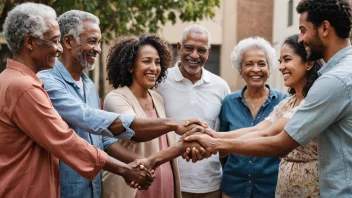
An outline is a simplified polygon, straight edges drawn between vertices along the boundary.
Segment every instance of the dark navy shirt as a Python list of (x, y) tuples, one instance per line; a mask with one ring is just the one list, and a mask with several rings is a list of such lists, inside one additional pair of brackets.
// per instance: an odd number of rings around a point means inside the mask
[[(221, 186), (222, 192), (231, 197), (238, 197), (242, 198), (251, 197), (257, 198), (258, 197), (264, 197), (266, 198), (275, 197), (275, 191), (277, 182), (279, 162), (280, 162), (279, 158), (265, 158), (247, 157), (230, 154), (223, 171), (223, 176)], [(254, 126), (265, 119), (272, 111), (279, 102), (288, 96), (266, 85), (270, 90), (268, 98), (260, 108), (255, 118), (254, 119), (244, 99), (243, 94), (247, 87), (246, 86), (241, 90), (235, 92), (228, 95), (224, 98), (220, 116), (220, 131), (230, 131), (242, 128), (250, 127)]]

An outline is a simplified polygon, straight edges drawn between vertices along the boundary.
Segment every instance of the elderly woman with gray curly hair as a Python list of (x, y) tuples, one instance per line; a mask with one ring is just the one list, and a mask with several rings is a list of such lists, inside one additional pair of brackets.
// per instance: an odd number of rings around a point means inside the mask
[[(243, 78), (246, 84), (243, 89), (230, 94), (224, 98), (220, 116), (220, 131), (230, 131), (246, 127), (250, 127), (254, 126), (260, 122), (272, 112), (274, 107), (287, 96), (266, 84), (270, 74), (270, 70), (274, 65), (276, 58), (276, 53), (274, 48), (265, 39), (258, 37), (252, 37), (240, 41), (235, 47), (231, 55), (233, 65), (238, 71), (241, 78)], [(229, 154), (226, 158), (224, 154), (220, 154), (225, 165), (223, 171), (222, 185), (222, 190), (224, 197), (255, 197), (259, 195), (263, 197), (274, 197), (277, 181), (279, 162), (279, 158), (259, 158), (247, 157)]]

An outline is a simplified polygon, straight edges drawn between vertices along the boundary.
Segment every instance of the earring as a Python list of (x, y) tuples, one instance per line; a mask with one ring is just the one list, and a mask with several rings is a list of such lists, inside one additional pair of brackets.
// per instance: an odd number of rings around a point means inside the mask
[(312, 68), (308, 68), (307, 71), (308, 71)]
[(30, 51), (34, 50), (30, 47), (30, 49), (29, 47)]

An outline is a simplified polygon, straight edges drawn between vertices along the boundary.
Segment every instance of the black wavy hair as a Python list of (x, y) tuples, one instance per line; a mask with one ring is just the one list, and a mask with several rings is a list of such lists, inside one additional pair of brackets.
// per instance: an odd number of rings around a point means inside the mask
[(160, 57), (160, 61), (161, 71), (159, 77), (157, 78), (155, 87), (165, 79), (167, 75), (167, 70), (168, 66), (172, 63), (173, 59), (173, 55), (171, 45), (167, 43), (164, 39), (155, 34), (142, 34), (139, 36), (127, 36), (120, 38), (114, 46), (110, 48), (107, 58), (107, 65), (106, 69), (107, 73), (107, 79), (111, 85), (115, 88), (131, 85), (133, 80), (132, 74), (128, 71), (135, 67), (136, 58), (139, 50), (142, 46), (149, 45), (153, 46), (157, 50)]
[(330, 25), (335, 29), (337, 35), (342, 39), (349, 38), (352, 25), (352, 21), (351, 3), (347, 0), (303, 0), (299, 2), (296, 8), (297, 12), (301, 15), (304, 11), (308, 13), (307, 20), (313, 23), (314, 27), (317, 28), (325, 20), (329, 21)]
[[(299, 35), (297, 34), (295, 34), (285, 39), (283, 45), (288, 45), (293, 49), (296, 54), (300, 56), (303, 62), (307, 62), (307, 53), (304, 47), (301, 43), (298, 42)], [(314, 61), (313, 64), (312, 68), (307, 72), (307, 82), (305, 86), (304, 86), (302, 90), (302, 94), (305, 98), (307, 95), (309, 90), (315, 81), (318, 77), (318, 71), (321, 67), (320, 63), (318, 61)], [(296, 92), (297, 91), (293, 88), (289, 88), (288, 91), (288, 92), (290, 95), (294, 95)]]

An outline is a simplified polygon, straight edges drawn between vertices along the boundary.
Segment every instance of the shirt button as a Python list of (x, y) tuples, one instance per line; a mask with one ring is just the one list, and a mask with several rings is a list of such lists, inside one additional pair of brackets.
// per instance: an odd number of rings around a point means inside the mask
[(248, 182), (251, 183), (251, 181)]
[(251, 177), (250, 173), (248, 176)]
[(252, 164), (252, 161), (250, 159), (249, 163)]

